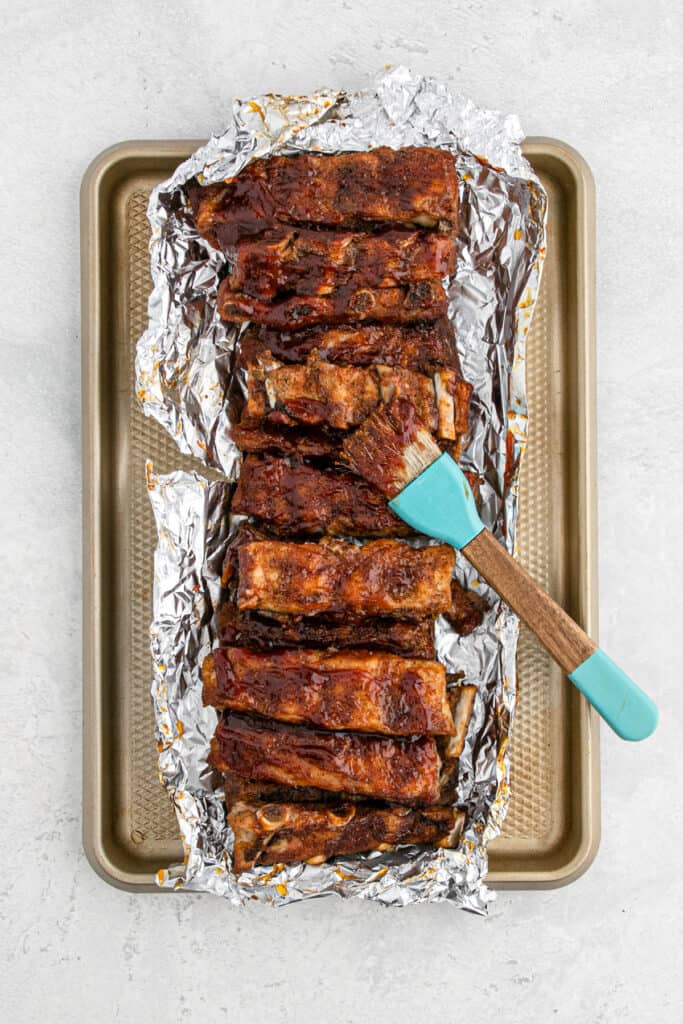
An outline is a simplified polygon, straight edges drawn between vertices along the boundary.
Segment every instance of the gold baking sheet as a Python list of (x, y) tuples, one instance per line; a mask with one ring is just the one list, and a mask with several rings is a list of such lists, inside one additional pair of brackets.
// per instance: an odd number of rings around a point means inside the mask
[[(153, 890), (156, 869), (183, 859), (175, 816), (157, 777), (148, 636), (155, 529), (144, 481), (144, 461), (151, 457), (158, 473), (180, 468), (204, 471), (200, 463), (181, 454), (164, 430), (138, 410), (134, 395), (135, 342), (146, 326), (150, 287), (146, 206), (150, 190), (200, 143), (192, 141), (122, 143), (101, 154), (89, 168), (82, 185), (82, 271), (84, 560), (84, 846), (94, 868), (110, 883), (135, 891)], [(530, 422), (528, 447), (522, 473), (518, 536), (521, 561), (593, 637), (597, 628), (594, 351), (594, 214), (592, 177), (578, 153), (553, 139), (528, 139), (525, 148), (549, 195), (548, 251), (538, 304), (527, 343), (527, 380)], [(497, 887), (548, 887), (570, 881), (589, 866), (599, 843), (599, 767), (597, 718), (581, 696), (571, 687), (530, 633), (523, 629), (518, 649), (519, 700), (512, 741), (512, 799), (503, 834), (490, 847), (490, 882)]]

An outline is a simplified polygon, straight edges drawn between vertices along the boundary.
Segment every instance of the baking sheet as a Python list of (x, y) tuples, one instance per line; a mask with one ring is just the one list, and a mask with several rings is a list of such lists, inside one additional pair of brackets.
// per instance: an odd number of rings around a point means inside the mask
[[(132, 347), (146, 320), (148, 230), (144, 216), (148, 191), (194, 146), (153, 145), (135, 145), (103, 157), (84, 184), (84, 331), (87, 411), (93, 428), (87, 432), (86, 565), (106, 563), (111, 591), (92, 585), (86, 597), (86, 847), (100, 871), (120, 884), (150, 885), (154, 869), (181, 858), (171, 811), (157, 781), (148, 695), (149, 657), (147, 648), (153, 531), (142, 474), (145, 457), (151, 456), (158, 471), (197, 467), (195, 460), (181, 458), (167, 434), (137, 411), (133, 398)], [(590, 182), (576, 157), (549, 142), (533, 157), (533, 144), (525, 146), (550, 195), (550, 244), (541, 296), (528, 343), (532, 435), (523, 480), (519, 547), (533, 573), (590, 629), (592, 548), (591, 433), (568, 429), (578, 413), (590, 428), (590, 322), (578, 331), (580, 316), (590, 312)], [(520, 652), (521, 701), (513, 748), (513, 802), (504, 835), (491, 846), (491, 884), (556, 882), (575, 874), (589, 859), (596, 840), (596, 753), (592, 716), (531, 640), (523, 636)], [(579, 573), (568, 573), (572, 552), (583, 552)], [(579, 488), (567, 486), (578, 471)]]

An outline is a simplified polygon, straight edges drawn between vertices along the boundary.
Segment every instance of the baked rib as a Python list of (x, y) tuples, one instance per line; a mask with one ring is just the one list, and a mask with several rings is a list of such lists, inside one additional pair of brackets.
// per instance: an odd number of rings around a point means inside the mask
[(445, 613), (445, 617), (451, 626), (462, 636), (469, 635), (481, 624), (487, 605), (483, 598), (471, 590), (465, 590), (455, 579), (452, 584), (452, 609)]
[(244, 453), (262, 453), (275, 452), (312, 458), (328, 458), (337, 456), (341, 443), (339, 437), (325, 433), (320, 430), (300, 428), (294, 429), (285, 425), (263, 422), (253, 426), (240, 423), (232, 425), (230, 429), (230, 436), (238, 448)]
[[(313, 804), (329, 806), (339, 803), (340, 797), (338, 793), (310, 786), (293, 786), (270, 782), (248, 780), (232, 772), (223, 772), (223, 787), (226, 809), (230, 809), (238, 802), (296, 803)], [(344, 793), (343, 798), (345, 802), (367, 802), (369, 798), (357, 794)], [(384, 806), (385, 802), (377, 800), (377, 806)]]
[(298, 229), (283, 229), (240, 240), (235, 249), (233, 266), (228, 278), (230, 290), (267, 301), (278, 295), (328, 295), (351, 284), (357, 287), (383, 288), (452, 274), (455, 268), (455, 245), (451, 236), (434, 232), (391, 230), (376, 234)]
[(326, 364), (314, 352), (305, 365), (282, 365), (266, 351), (257, 361), (249, 364), (248, 393), (241, 420), (246, 425), (273, 422), (291, 426), (300, 423), (310, 427), (328, 427), (339, 430), (349, 430), (361, 423), (381, 401), (380, 381), (372, 369)]
[(401, 399), (409, 402), (421, 423), (441, 439), (453, 440), (467, 432), (471, 385), (461, 380), (457, 371), (444, 370), (429, 376), (400, 367), (376, 366), (362, 367), (331, 364), (321, 359), (317, 352), (312, 352), (304, 365), (283, 365), (266, 350), (248, 364), (248, 395), (240, 423), (251, 428), (262, 423), (292, 426), (300, 423), (309, 428), (327, 428), (348, 431), (362, 424), (379, 405)]
[(252, 516), (280, 535), (317, 534), (366, 537), (401, 536), (410, 534), (411, 530), (388, 506), (383, 495), (364, 481), (347, 473), (324, 470), (293, 460), (273, 457), (257, 458), (249, 455), (243, 464), (231, 505), (232, 512)]
[[(448, 700), (452, 711), (455, 728), (455, 735), (439, 739), (437, 746), (442, 759), (439, 780), (438, 806), (452, 806), (457, 797), (458, 771), (458, 759), (463, 751), (476, 696), (477, 688), (471, 685), (460, 685), (448, 689)], [(226, 772), (223, 777), (226, 806), (230, 809), (236, 802), (301, 803), (331, 804), (340, 799), (335, 793), (312, 786), (297, 786), (265, 781), (254, 781), (243, 778), (233, 772)], [(367, 797), (346, 793), (343, 800), (354, 802), (366, 800)]]
[(405, 324), (378, 323), (360, 324), (346, 324), (334, 327), (312, 327), (299, 331), (278, 331), (265, 327), (257, 328), (258, 338), (247, 335), (242, 341), (242, 348), (253, 338), (261, 350), (268, 348), (275, 358), (284, 362), (301, 363), (316, 349), (327, 362), (361, 366), (365, 366), (377, 363), (425, 372), (441, 369), (459, 370), (459, 362), (451, 323), (445, 318), (437, 320)]
[(334, 792), (348, 792), (399, 803), (434, 804), (438, 801), (440, 760), (435, 739), (425, 736), (409, 739), (344, 732), (328, 732), (289, 725), (264, 719), (260, 720), (225, 712), (211, 742), (209, 762), (214, 769), (257, 781), (261, 780), (296, 786), (311, 786)]
[(384, 146), (370, 151), (326, 156), (307, 153), (286, 157), (273, 157), (251, 161), (237, 176), (223, 183), (201, 187), (197, 183), (189, 191), (197, 229), (212, 245), (222, 248), (230, 247), (241, 237), (260, 233), (268, 227), (283, 223), (351, 227), (390, 223), (423, 227), (456, 229), (458, 216), (458, 180), (453, 156), (445, 150), (426, 147), (410, 147), (394, 150)]
[(239, 647), (217, 649), (206, 657), (202, 667), (204, 704), (236, 711), (251, 712), (294, 724), (306, 724), (329, 730), (349, 730), (398, 736), (424, 735), (451, 735), (454, 731), (453, 719), (446, 693), (445, 668), (439, 662), (404, 658), (391, 654), (363, 651), (338, 653), (300, 650), (287, 650), (259, 653)]
[(218, 610), (216, 630), (220, 646), (239, 645), (259, 650), (290, 646), (328, 649), (378, 649), (413, 658), (434, 659), (434, 628), (432, 620), (408, 621), (377, 617), (365, 617), (358, 621), (332, 621), (314, 617), (264, 617), (257, 612), (241, 611), (231, 602), (225, 602)]
[(455, 552), (448, 544), (415, 548), (395, 540), (376, 540), (360, 546), (340, 541), (323, 540), (318, 544), (308, 543), (298, 544), (276, 541), (256, 541), (240, 545), (238, 553), (237, 607), (242, 610), (255, 609), (279, 614), (304, 615), (346, 614), (350, 616), (381, 615), (406, 619), (419, 619), (439, 614), (452, 608), (451, 577), (455, 561)]
[(229, 810), (228, 821), (234, 833), (233, 869), (237, 874), (255, 866), (302, 861), (321, 863), (335, 856), (355, 854), (371, 850), (387, 850), (399, 844), (430, 844), (434, 846), (453, 848), (458, 845), (464, 826), (465, 814), (457, 809), (444, 807), (416, 808), (396, 806), (381, 808), (366, 804), (345, 802), (334, 806), (322, 806), (280, 803), (251, 803), (239, 802)]
[[(311, 786), (295, 786), (263, 781), (252, 781), (241, 778), (234, 773), (223, 774), (225, 805), (228, 810), (241, 801), (249, 803), (257, 802), (278, 803), (314, 804), (324, 806), (333, 806), (339, 802), (341, 794)], [(446, 760), (442, 763), (439, 779), (439, 798), (437, 804), (431, 806), (452, 807), (457, 803), (459, 768), (457, 760)], [(387, 806), (387, 801), (379, 800), (362, 795), (345, 792), (341, 798), (347, 803), (370, 803), (374, 806), (381, 807)], [(437, 741), (439, 752), (443, 758), (443, 741)]]
[(279, 330), (295, 329), (320, 324), (341, 324), (351, 321), (392, 321), (402, 323), (441, 318), (447, 313), (448, 299), (440, 278), (431, 278), (392, 287), (374, 288), (353, 283), (339, 288), (327, 295), (299, 295), (283, 297), (271, 301), (255, 298), (242, 292), (232, 291), (230, 281), (226, 278), (220, 284), (217, 295), (217, 309), (222, 319), (228, 322), (239, 323), (251, 321)]

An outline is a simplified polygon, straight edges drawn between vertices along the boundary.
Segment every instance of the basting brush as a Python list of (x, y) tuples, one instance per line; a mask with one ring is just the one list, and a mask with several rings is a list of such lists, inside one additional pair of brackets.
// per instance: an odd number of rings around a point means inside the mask
[(373, 412), (343, 444), (344, 459), (355, 471), (377, 487), (389, 500), (389, 507), (417, 531), (446, 542), (462, 552), (484, 578), (531, 629), (557, 663), (608, 724), (622, 739), (639, 740), (648, 737), (657, 726), (658, 710), (654, 703), (530, 576), (485, 527), (478, 514), (468, 481), (451, 456), (442, 452), (408, 400), (396, 397), (390, 404)]

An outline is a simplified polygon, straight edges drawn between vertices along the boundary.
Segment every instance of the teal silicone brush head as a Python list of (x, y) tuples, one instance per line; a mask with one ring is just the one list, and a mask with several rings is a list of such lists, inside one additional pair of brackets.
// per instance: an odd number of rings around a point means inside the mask
[(406, 522), (416, 530), (427, 535), (447, 542), (458, 549), (465, 548), (485, 527), (479, 517), (470, 485), (462, 471), (448, 453), (443, 453), (389, 502), (389, 506)]

